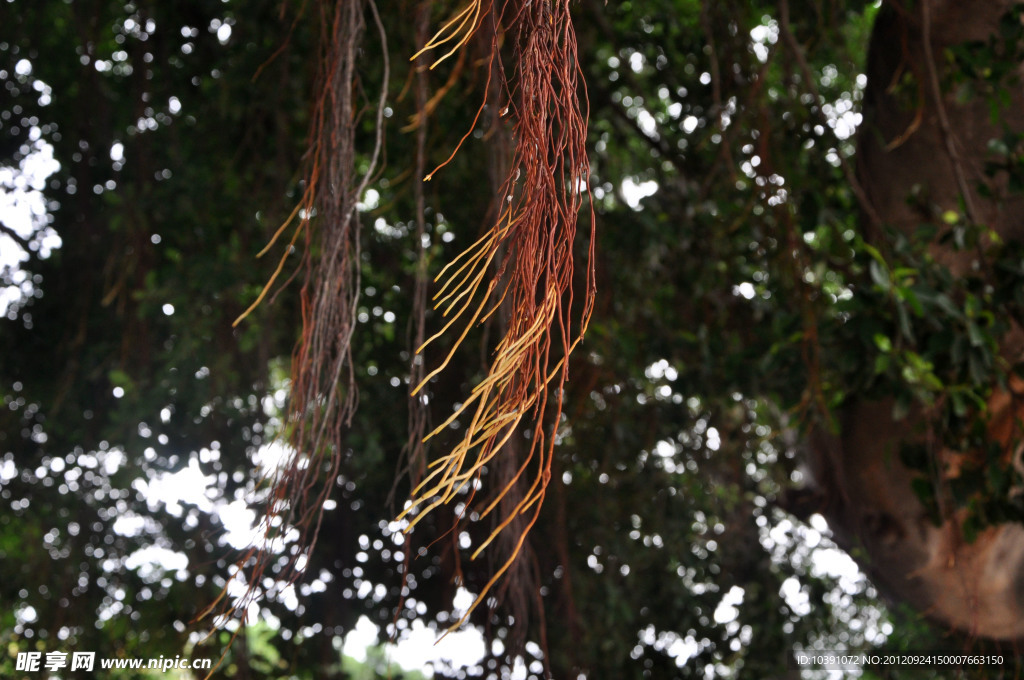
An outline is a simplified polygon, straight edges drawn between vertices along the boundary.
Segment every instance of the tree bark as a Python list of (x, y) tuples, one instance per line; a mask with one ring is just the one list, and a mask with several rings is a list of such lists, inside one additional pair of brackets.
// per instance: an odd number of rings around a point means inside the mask
[[(938, 491), (942, 522), (936, 526), (910, 487), (916, 473), (899, 462), (902, 445), (925, 446), (938, 489), (957, 474), (958, 461), (973, 454), (943, 449), (936, 419), (921, 409), (898, 421), (892, 417), (892, 401), (851, 400), (839, 412), (839, 434), (819, 432), (812, 439), (814, 474), (827, 499), (823, 511), (840, 545), (864, 556), (863, 564), (877, 586), (888, 596), (908, 603), (941, 625), (981, 637), (1007, 640), (1024, 639), (1024, 529), (1018, 523), (988, 527), (971, 543), (962, 536), (963, 510), (945, 508)], [(944, 52), (950, 47), (992, 36), (1012, 2), (920, 0), (885, 4), (876, 19), (866, 70), (868, 80), (857, 152), (857, 174), (867, 198), (883, 222), (913, 238), (920, 223), (944, 224), (940, 218), (947, 210), (962, 213), (967, 221), (988, 226), (1006, 242), (1024, 240), (1024, 196), (1008, 194), (1006, 177), (985, 175), (990, 139), (1002, 138), (1006, 130), (1024, 133), (1024, 88), (1013, 84), (1010, 103), (994, 123), (986, 98), (964, 101), (949, 92)], [(1012, 455), (1022, 434), (1016, 422), (1022, 406), (1011, 394), (996, 387), (988, 404), (988, 435)], [(930, 254), (955, 275), (989, 276), (979, 251), (956, 250), (938, 238), (929, 245)], [(1024, 334), (1015, 323), (1000, 342), (1000, 354), (1012, 365), (1024, 356)], [(886, 253), (883, 235), (871, 228), (865, 237)]]

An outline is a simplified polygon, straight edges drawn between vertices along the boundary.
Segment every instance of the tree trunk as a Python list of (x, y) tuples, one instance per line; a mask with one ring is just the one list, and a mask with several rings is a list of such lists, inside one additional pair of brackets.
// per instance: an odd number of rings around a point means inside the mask
[[(869, 203), (882, 221), (912, 237), (920, 223), (942, 224), (940, 217), (949, 210), (964, 214), (966, 220), (993, 228), (1005, 242), (1024, 239), (1024, 196), (1008, 196), (1006, 177), (984, 175), (990, 140), (1004, 137), (1005, 131), (1024, 132), (1024, 91), (1019, 82), (1012, 85), (1011, 101), (994, 124), (986, 96), (967, 100), (953, 96), (945, 55), (948, 47), (991, 37), (1012, 3), (1005, 1), (919, 0), (885, 4), (877, 17), (868, 58), (864, 113), (857, 149), (858, 178)], [(962, 535), (963, 511), (942, 511), (942, 524), (935, 524), (910, 487), (915, 473), (900, 462), (900, 447), (909, 444), (927, 449), (937, 489), (957, 474), (958, 462), (972, 454), (944, 449), (935, 433), (935, 420), (920, 410), (897, 422), (892, 416), (892, 401), (853, 401), (841, 409), (838, 435), (820, 433), (812, 438), (814, 473), (827, 499), (825, 514), (840, 544), (849, 550), (859, 548), (868, 573), (885, 594), (908, 603), (940, 624), (982, 637), (1008, 640), (1024, 638), (1024, 528), (1015, 523), (989, 527), (970, 543)], [(1022, 404), (997, 388), (989, 401), (988, 435), (1013, 456), (1022, 433), (1016, 421)], [(976, 251), (957, 251), (938, 239), (930, 245), (930, 253), (956, 275), (985, 275)], [(1015, 324), (1000, 342), (1000, 354), (1012, 364), (1021, 360), (1024, 334)], [(867, 225), (867, 237), (882, 248), (880, 224)]]

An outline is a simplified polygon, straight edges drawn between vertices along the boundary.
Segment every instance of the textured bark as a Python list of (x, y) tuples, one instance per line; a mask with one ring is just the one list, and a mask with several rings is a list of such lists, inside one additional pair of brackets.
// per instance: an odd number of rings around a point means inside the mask
[[(990, 527), (969, 543), (961, 535), (962, 514), (948, 510), (943, 523), (936, 527), (910, 487), (915, 473), (900, 463), (899, 448), (908, 443), (928, 446), (938, 483), (955, 475), (959, 460), (970, 453), (948, 451), (937, 444), (928, 416), (920, 411), (899, 422), (892, 420), (892, 402), (853, 401), (841, 410), (838, 435), (818, 434), (813, 443), (816, 477), (827, 499), (825, 514), (840, 544), (859, 555), (875, 583), (890, 597), (906, 602), (940, 624), (982, 637), (1010, 640), (1024, 638), (1024, 528), (1016, 524)], [(986, 179), (983, 172), (990, 139), (1003, 136), (1003, 124), (1015, 131), (1024, 131), (1024, 87), (1013, 85), (1012, 102), (997, 125), (991, 121), (988, 101), (959, 102), (950, 92), (937, 96), (945, 71), (944, 49), (957, 43), (988, 38), (1012, 3), (1004, 1), (925, 0), (887, 4), (877, 17), (868, 58), (868, 81), (857, 153), (858, 177), (868, 200), (882, 221), (911, 235), (924, 222), (936, 223), (942, 211), (966, 209), (969, 217), (996, 230), (1005, 241), (1024, 239), (1024, 197), (1005, 195), (1005, 178)], [(989, 435), (1012, 455), (1017, 449), (1021, 401), (998, 389), (989, 402)], [(930, 246), (932, 254), (955, 274), (979, 270), (975, 252), (955, 251), (937, 241)], [(1012, 362), (1021, 360), (1024, 334), (1016, 327), (1001, 340), (1001, 354)], [(987, 182), (993, 196), (986, 198), (975, 189), (980, 182)], [(881, 238), (867, 226), (869, 239)], [(970, 195), (960, 203), (964, 186)]]
[[(930, 69), (923, 39), (922, 3), (905, 3), (897, 9), (885, 4), (875, 23), (868, 58), (863, 124), (858, 135), (857, 174), (869, 202), (885, 222), (911, 235), (921, 223), (936, 220), (935, 208), (959, 211), (961, 190), (957, 165), (969, 192), (968, 204), (976, 209), (974, 218), (1009, 239), (1024, 239), (1024, 196), (1007, 197), (1001, 182), (985, 181), (993, 190), (994, 198), (984, 199), (977, 191), (978, 183), (984, 181), (984, 162), (989, 159), (988, 142), (1003, 135), (1002, 128), (991, 121), (989, 101), (980, 97), (967, 102), (959, 101), (955, 93), (944, 92), (941, 112), (933, 94)], [(987, 0), (968, 1), (934, 0), (928, 3), (934, 75), (942, 79), (946, 72), (944, 50), (959, 43), (986, 40), (1013, 3)], [(1000, 112), (1001, 123), (1016, 131), (1024, 130), (1024, 91), (1017, 83), (1009, 107)], [(937, 244), (933, 250), (938, 260), (963, 273), (970, 265), (971, 253), (955, 253)], [(944, 131), (940, 116), (943, 111), (948, 119), (949, 136)]]

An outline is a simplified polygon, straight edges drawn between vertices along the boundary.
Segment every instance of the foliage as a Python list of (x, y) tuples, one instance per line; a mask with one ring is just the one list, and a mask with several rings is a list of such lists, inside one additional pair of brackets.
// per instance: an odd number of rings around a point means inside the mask
[[(867, 3), (816, 0), (791, 15), (788, 3), (678, 0), (609, 3), (585, 0), (573, 6), (580, 64), (588, 86), (591, 183), (598, 237), (574, 243), (581, 262), (594, 244), (598, 295), (586, 337), (572, 357), (545, 505), (511, 576), (533, 599), (500, 588), (469, 620), (492, 640), (481, 662), (464, 670), (436, 666), (434, 676), (501, 677), (518, 663), (532, 677), (786, 677), (794, 648), (957, 649), (976, 643), (928, 628), (916, 614), (885, 606), (867, 580), (824, 568), (820, 556), (838, 557), (819, 524), (798, 522), (783, 511), (782, 496), (801, 476), (795, 439), (850, 395), (895, 395), (899, 409), (930, 407), (940, 412), (951, 442), (984, 443), (973, 423), (992, 386), (1011, 375), (995, 344), (1020, 311), (1024, 256), (1019, 244), (995, 242), (960, 214), (941, 215), (917, 238), (866, 239), (851, 164), (868, 38), (877, 9)], [(0, 590), (0, 674), (11, 677), (17, 650), (93, 650), (107, 656), (221, 656), (223, 636), (199, 643), (211, 621), (192, 621), (224, 588), (238, 552), (215, 505), (263, 507), (255, 469), (283, 428), (286, 366), (302, 327), (298, 285), (281, 286), (236, 329), (230, 325), (255, 299), (277, 264), (255, 256), (309, 188), (300, 178), (320, 55), (321, 19), (302, 2), (14, 2), (0, 4), (0, 166), (16, 168), (48, 143), (61, 167), (39, 189), (47, 202), (31, 236), (0, 236), (24, 261), (3, 273), (11, 302), (0, 332), (0, 556), (6, 568)], [(437, 167), (457, 147), (485, 96), (487, 39), (478, 38), (424, 76), (436, 102), (424, 119), (414, 95), (415, 3), (381, 6), (388, 42), (367, 30), (355, 69), (360, 97), (382, 80), (384, 49), (394, 70), (386, 109), (385, 164), (361, 199), (360, 284), (350, 362), (360, 402), (344, 435), (340, 474), (302, 578), (291, 588), (276, 580), (300, 552), (283, 526), (280, 557), (253, 587), (266, 598), (248, 610), (265, 621), (230, 648), (232, 677), (360, 677), (361, 670), (340, 663), (336, 643), (362, 616), (399, 638), (421, 620), (439, 632), (456, 620), (455, 595), (480, 592), (503, 559), (467, 557), (495, 528), (486, 518), (447, 532), (470, 499), (424, 518), (409, 537), (394, 523), (415, 475), (405, 465), (420, 247), (431, 277), (493, 224), (491, 139), (501, 131), (495, 110), (423, 189), (423, 227), (417, 230), (416, 120), (424, 120), (426, 167)], [(444, 373), (426, 387), (428, 420), (440, 425), (488, 373), (502, 328), (492, 317), (470, 332)], [(1020, 519), (1020, 508), (997, 500), (1021, 480), (999, 466), (971, 470), (955, 493), (959, 503), (977, 506), (974, 523)], [(993, 71), (1015, 40), (1011, 34), (988, 47), (945, 55), (963, 80), (999, 99), (1005, 73)], [(941, 227), (960, 249), (988, 248), (996, 281), (952, 276), (922, 245)], [(1020, 139), (1008, 132), (992, 170), (1020, 180)], [(367, 116), (353, 130), (357, 170), (368, 170), (376, 131)], [(451, 450), (463, 437), (468, 420), (460, 416), (430, 441), (433, 454)], [(171, 473), (197, 491), (181, 502), (154, 500)], [(438, 366), (453, 346), (443, 337), (424, 351), (423, 365)], [(441, 26), (452, 8), (430, 4), (429, 25)], [(299, 269), (299, 251), (286, 259), (282, 280)], [(60, 236), (60, 248), (43, 247), (46, 226)], [(440, 314), (427, 313), (427, 328), (441, 329)], [(884, 677), (924, 677), (899, 668)]]

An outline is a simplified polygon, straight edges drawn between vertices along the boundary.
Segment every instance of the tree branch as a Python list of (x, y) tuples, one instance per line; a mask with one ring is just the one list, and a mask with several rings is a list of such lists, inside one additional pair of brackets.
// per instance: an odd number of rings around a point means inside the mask
[(2, 222), (0, 222), (0, 232), (14, 240), (27, 252), (31, 252), (34, 250), (30, 246), (30, 240), (23, 237), (14, 230)]

